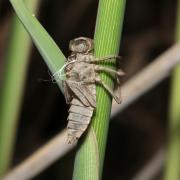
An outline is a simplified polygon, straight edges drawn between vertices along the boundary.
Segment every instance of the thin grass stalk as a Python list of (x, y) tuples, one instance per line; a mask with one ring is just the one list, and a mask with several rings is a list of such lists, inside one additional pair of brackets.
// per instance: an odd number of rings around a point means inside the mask
[[(79, 148), (76, 154), (74, 170), (73, 177), (74, 180), (97, 180), (101, 179), (105, 151), (109, 122), (110, 115), (111, 109), (111, 104), (112, 100), (108, 93), (102, 87), (98, 86), (97, 89), (97, 106), (96, 111), (93, 117), (91, 127), (84, 141)], [(121, 34), (124, 14), (125, 4), (125, 0), (100, 0), (99, 3), (94, 40), (95, 46), (95, 57), (103, 57), (109, 55), (117, 55), (119, 50)], [(101, 77), (112, 89), (113, 87), (113, 81), (110, 77), (103, 73), (102, 72)], [(114, 64), (108, 64), (109, 67), (114, 67)]]
[[(169, 140), (167, 156), (166, 169), (165, 176), (165, 180), (171, 180), (169, 179), (178, 180), (180, 179), (180, 108), (180, 65), (177, 65), (174, 70), (172, 74), (171, 91), (170, 98), (169, 117)], [(177, 12), (176, 31), (176, 41), (180, 42), (180, 0), (178, 1)]]
[[(0, 175), (4, 174), (9, 168), (11, 163), (14, 145), (17, 128), (17, 126), (22, 98), (23, 94), (23, 90), (26, 77), (27, 68), (28, 64), (28, 58), (30, 50), (30, 39), (27, 33), (24, 29), (18, 18), (14, 16), (12, 22), (11, 34), (9, 42), (9, 46), (6, 53), (6, 60), (5, 69), (3, 82), (3, 86), (1, 91), (0, 108)], [(36, 11), (39, 1), (35, 0), (30, 0), (26, 2), (28, 6), (34, 13)]]

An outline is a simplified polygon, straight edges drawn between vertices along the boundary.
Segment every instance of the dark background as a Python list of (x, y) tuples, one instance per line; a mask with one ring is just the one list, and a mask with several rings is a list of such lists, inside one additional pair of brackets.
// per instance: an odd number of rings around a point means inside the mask
[[(110, 124), (103, 175), (103, 180), (131, 180), (160, 147), (166, 144), (167, 138), (168, 125), (167, 121), (170, 78), (160, 83), (159, 85), (144, 95), (112, 120)], [(16, 165), (59, 132), (66, 127), (66, 120), (68, 112), (68, 107), (63, 96), (56, 85), (51, 82), (43, 82), (38, 79), (50, 79), (47, 67), (35, 47), (33, 47), (31, 54), (24, 95), (21, 113), (19, 122), (13, 162), (13, 165)], [(122, 66), (127, 75), (122, 80), (123, 83), (127, 81), (152, 61), (156, 57), (174, 43), (174, 32), (176, 12), (176, 0), (127, 0), (120, 52), (119, 54), (123, 57)], [(98, 0), (52, 0), (42, 0), (39, 11), (38, 18), (42, 24), (53, 38), (67, 57), (69, 53), (68, 46), (69, 41), (75, 37), (84, 36), (93, 38), (98, 2)], [(74, 152), (71, 152), (58, 161), (34, 179), (35, 180), (57, 179), (70, 180), (72, 176), (73, 165), (74, 161)], [(10, 30), (11, 18), (14, 13), (10, 3), (6, 0), (1, 1), (0, 18), (0, 80), (3, 74), (4, 56), (8, 40)], [(154, 180), (160, 180), (163, 174), (163, 170)]]

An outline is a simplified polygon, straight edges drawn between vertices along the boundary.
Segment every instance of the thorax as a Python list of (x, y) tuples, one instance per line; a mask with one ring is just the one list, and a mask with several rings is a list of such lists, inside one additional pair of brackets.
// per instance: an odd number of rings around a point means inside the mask
[(67, 77), (69, 80), (80, 81), (84, 81), (95, 77), (94, 64), (90, 64), (89, 62), (83, 62), (83, 58), (88, 58), (87, 56), (89, 55), (83, 55), (85, 56), (81, 55), (83, 56), (76, 56), (78, 57), (74, 58), (74, 62), (68, 65), (66, 69), (66, 73)]

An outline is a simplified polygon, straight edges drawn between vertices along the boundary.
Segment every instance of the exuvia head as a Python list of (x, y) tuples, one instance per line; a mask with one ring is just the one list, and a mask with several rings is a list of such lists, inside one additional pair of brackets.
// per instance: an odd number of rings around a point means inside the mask
[(78, 53), (87, 53), (93, 50), (94, 46), (93, 44), (93, 40), (89, 38), (83, 37), (78, 37), (80, 38), (76, 38), (70, 41), (69, 45), (69, 49), (73, 52)]

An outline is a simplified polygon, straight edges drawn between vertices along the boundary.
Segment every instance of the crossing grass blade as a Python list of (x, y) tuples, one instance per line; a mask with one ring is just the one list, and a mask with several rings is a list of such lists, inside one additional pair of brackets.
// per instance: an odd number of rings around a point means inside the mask
[[(30, 11), (23, 0), (10, 0), (11, 3), (18, 17), (30, 35), (32, 39), (39, 51), (52, 74), (52, 75), (58, 71), (64, 64), (66, 58), (65, 57), (59, 48), (51, 37), (46, 31), (36, 18), (33, 13), (30, 12)], [(62, 83), (58, 78), (57, 81), (57, 82), (62, 92), (63, 92)]]

